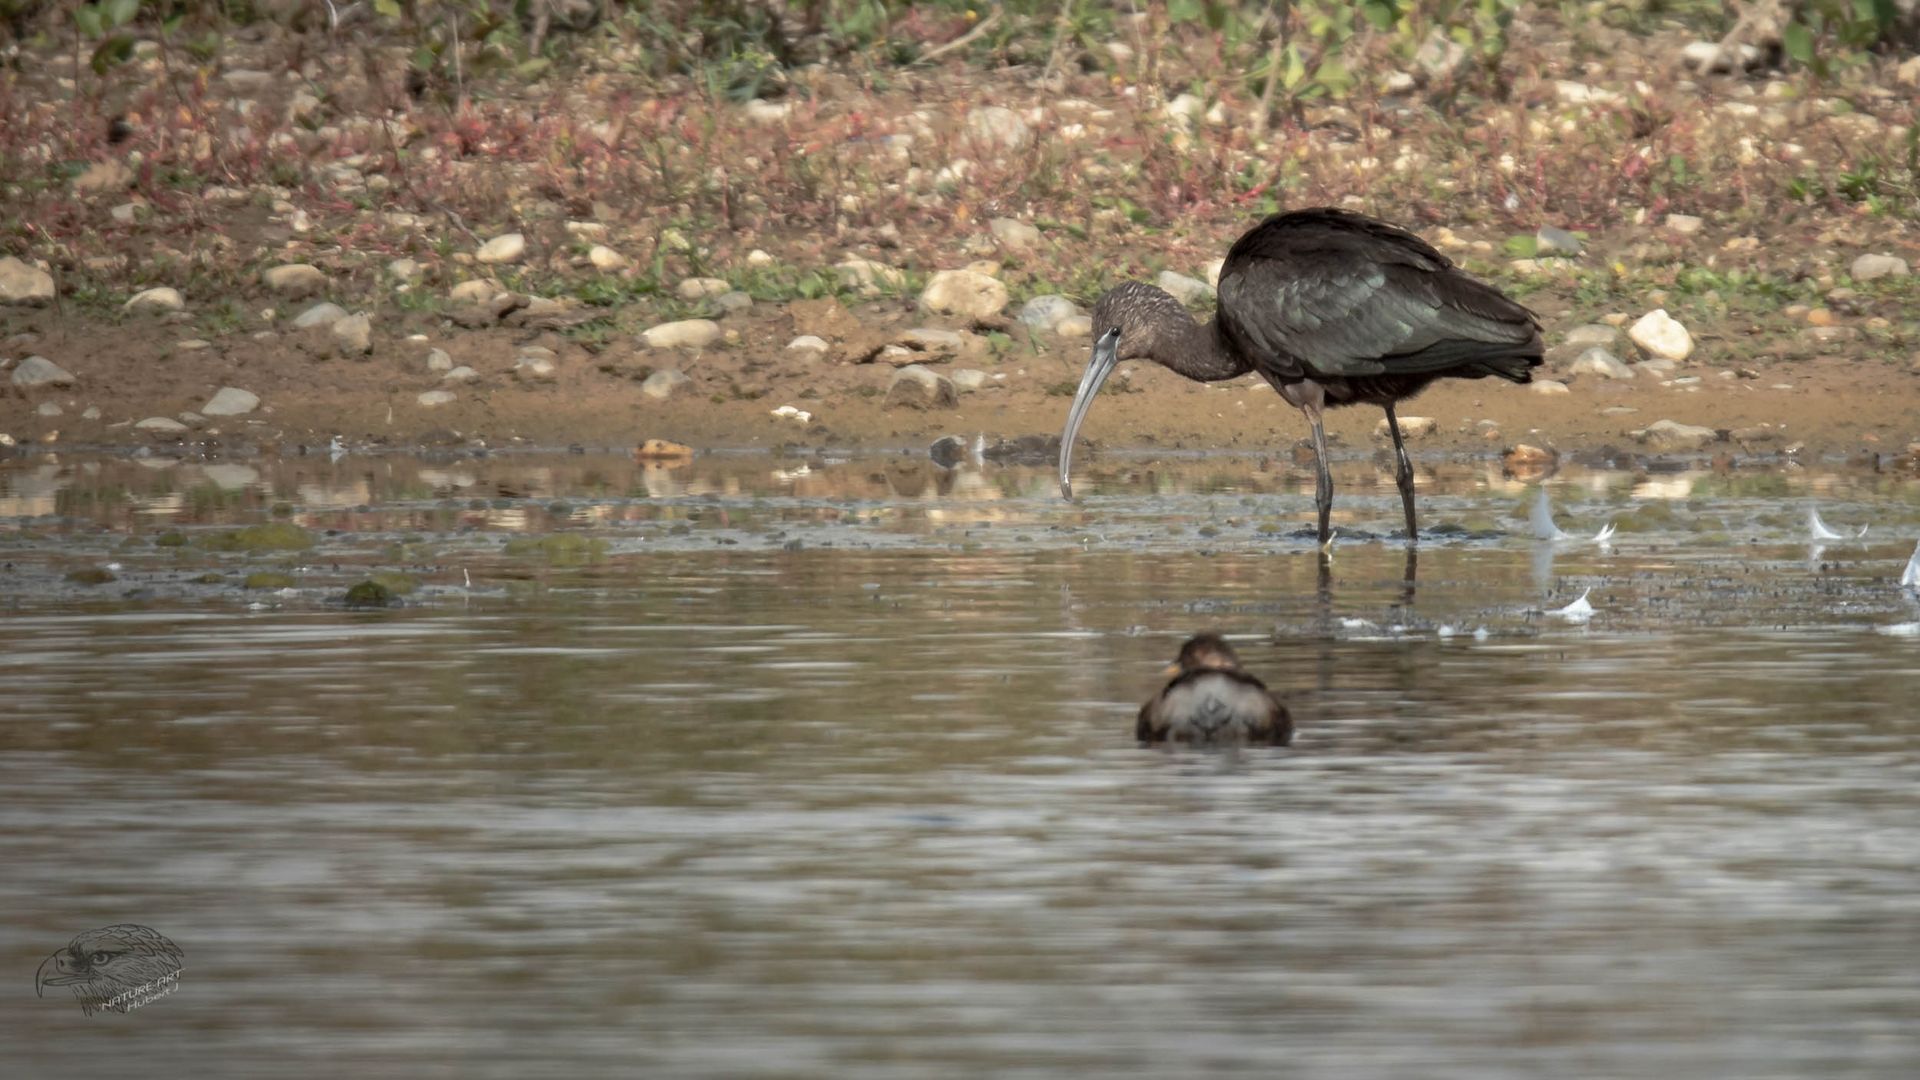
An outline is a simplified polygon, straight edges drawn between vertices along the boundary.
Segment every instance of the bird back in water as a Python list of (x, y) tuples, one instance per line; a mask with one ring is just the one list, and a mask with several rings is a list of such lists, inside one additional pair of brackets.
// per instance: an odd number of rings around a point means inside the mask
[(1219, 635), (1208, 633), (1191, 638), (1183, 647), (1174, 666), (1176, 673), (1163, 689), (1141, 707), (1136, 724), (1136, 737), (1143, 742), (1182, 742), (1202, 744), (1245, 743), (1288, 745), (1292, 736), (1291, 716), (1260, 680), (1242, 670), (1236, 653)]

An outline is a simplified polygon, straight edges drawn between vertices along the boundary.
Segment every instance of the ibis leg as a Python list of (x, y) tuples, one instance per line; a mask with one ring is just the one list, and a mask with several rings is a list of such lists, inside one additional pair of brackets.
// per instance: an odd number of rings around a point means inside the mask
[(1396, 461), (1396, 481), (1402, 498), (1405, 515), (1407, 540), (1411, 544), (1417, 544), (1418, 536), (1414, 500), (1415, 496), (1413, 470), (1403, 440), (1393, 405), (1387, 403), (1385, 411), (1394, 446)]
[(1302, 407), (1310, 426), (1317, 468), (1316, 505), (1318, 513), (1318, 536), (1321, 547), (1324, 551), (1331, 541), (1330, 517), (1333, 495), (1333, 487), (1328, 460), (1328, 453), (1323, 424), (1322, 410), (1316, 406)]

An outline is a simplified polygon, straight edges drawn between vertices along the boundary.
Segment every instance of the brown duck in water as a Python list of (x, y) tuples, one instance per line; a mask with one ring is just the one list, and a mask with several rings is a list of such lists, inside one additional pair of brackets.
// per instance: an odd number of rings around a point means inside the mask
[(1219, 634), (1207, 633), (1193, 637), (1182, 647), (1167, 686), (1142, 706), (1137, 719), (1136, 737), (1143, 742), (1238, 743), (1290, 745), (1293, 729), (1289, 713), (1260, 680), (1242, 670), (1237, 654)]

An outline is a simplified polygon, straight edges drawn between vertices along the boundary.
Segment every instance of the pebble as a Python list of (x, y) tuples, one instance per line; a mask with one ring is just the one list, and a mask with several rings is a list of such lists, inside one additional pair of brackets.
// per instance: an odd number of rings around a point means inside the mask
[(1041, 233), (1035, 226), (1014, 219), (1001, 217), (991, 219), (988, 224), (991, 232), (1000, 245), (1012, 251), (1026, 251), (1037, 247), (1041, 241)]
[(888, 408), (907, 407), (919, 409), (952, 408), (957, 404), (957, 390), (952, 380), (916, 363), (897, 368), (890, 382), (883, 404)]
[(1859, 336), (1860, 332), (1857, 328), (1849, 326), (1811, 326), (1800, 331), (1799, 336), (1802, 340), (1819, 345), (1834, 344), (1854, 340)]
[[(1410, 440), (1428, 437), (1437, 430), (1437, 420), (1430, 417), (1402, 416), (1397, 419), (1404, 440)], [(1374, 432), (1374, 438), (1390, 439), (1390, 430), (1386, 418), (1382, 417), (1377, 423)]]
[(429, 371), (442, 372), (451, 371), (455, 366), (451, 357), (445, 350), (437, 347), (430, 350), (427, 357), (427, 364)]
[(971, 110), (966, 116), (966, 127), (969, 134), (979, 142), (1007, 151), (1022, 150), (1033, 142), (1032, 128), (1013, 110), (1000, 106), (983, 106)]
[(206, 416), (235, 416), (250, 413), (259, 407), (260, 401), (258, 396), (244, 389), (223, 385), (198, 412)]
[(1696, 216), (1676, 213), (1667, 215), (1664, 226), (1669, 230), (1680, 235), (1693, 235), (1699, 232), (1704, 226), (1704, 220)]
[(974, 270), (949, 270), (935, 273), (920, 297), (920, 304), (929, 311), (978, 319), (996, 317), (1010, 300), (1005, 285), (998, 280)]
[(303, 263), (275, 266), (265, 271), (262, 276), (263, 282), (270, 290), (292, 299), (304, 298), (323, 291), (329, 283), (325, 272), (312, 265)]
[(569, 220), (563, 226), (568, 235), (587, 240), (601, 240), (606, 238), (610, 231), (606, 224), (595, 221), (573, 221)]
[(415, 398), (420, 406), (427, 408), (433, 408), (452, 403), (458, 400), (458, 394), (442, 389), (423, 391)]
[(498, 290), (494, 282), (483, 280), (468, 280), (455, 285), (449, 290), (449, 299), (455, 302), (482, 303), (489, 302)]
[(37, 415), (46, 418), (56, 418), (64, 414), (64, 410), (57, 403), (49, 401), (40, 404), (35, 410)]
[(1196, 305), (1212, 299), (1214, 295), (1214, 289), (1205, 282), (1198, 279), (1171, 271), (1161, 271), (1156, 280), (1157, 285), (1185, 305)]
[(787, 344), (786, 348), (791, 351), (812, 353), (816, 356), (824, 356), (831, 348), (828, 342), (816, 335), (801, 335), (794, 338)]
[(337, 305), (327, 301), (313, 305), (295, 319), (292, 324), (295, 329), (305, 329), (330, 326), (342, 319), (346, 318), (348, 313)]
[(1651, 374), (1658, 375), (1668, 374), (1676, 370), (1678, 365), (1670, 359), (1654, 357), (1644, 360), (1638, 365), (1639, 369)]
[(951, 374), (951, 378), (956, 388), (961, 392), (966, 393), (975, 392), (992, 383), (992, 377), (986, 372), (975, 369), (956, 369)]
[(1056, 294), (1047, 294), (1033, 297), (1025, 303), (1020, 310), (1019, 319), (1024, 325), (1039, 331), (1056, 331), (1060, 323), (1066, 319), (1082, 314), (1082, 309), (1067, 296)]
[(1718, 434), (1714, 428), (1683, 424), (1665, 418), (1634, 434), (1635, 439), (1657, 450), (1696, 450), (1718, 438)]
[(1907, 277), (1910, 272), (1909, 265), (1904, 259), (1886, 254), (1863, 254), (1853, 261), (1850, 268), (1850, 274), (1856, 282), (1866, 282), (1885, 277)]
[(1056, 332), (1060, 337), (1070, 339), (1091, 338), (1092, 323), (1090, 315), (1074, 315), (1060, 321), (1055, 328)]
[(139, 421), (133, 425), (136, 429), (158, 435), (179, 435), (188, 431), (188, 426), (175, 419), (169, 417), (153, 416)]
[(365, 355), (372, 352), (372, 320), (367, 313), (357, 313), (340, 318), (332, 322), (329, 329), (336, 346), (343, 355)]
[(629, 265), (629, 260), (620, 252), (605, 245), (595, 245), (590, 251), (588, 257), (590, 262), (595, 268), (605, 271), (622, 269)]
[(745, 103), (743, 110), (748, 120), (756, 124), (767, 125), (776, 124), (785, 120), (792, 111), (793, 103), (789, 101), (776, 102), (758, 98), (754, 98)]
[(1693, 352), (1694, 342), (1685, 327), (1660, 308), (1644, 314), (1628, 331), (1629, 338), (1648, 355), (1676, 360), (1684, 360)]
[(718, 296), (728, 292), (731, 288), (727, 282), (721, 279), (708, 277), (696, 277), (682, 280), (676, 287), (676, 293), (682, 300), (699, 300)]
[(0, 304), (41, 304), (55, 299), (55, 284), (50, 273), (12, 256), (0, 258)]
[(526, 250), (526, 242), (523, 234), (515, 232), (489, 239), (475, 254), (475, 260), (483, 264), (509, 264), (518, 262), (523, 256)]
[(131, 311), (147, 310), (165, 312), (182, 311), (186, 305), (183, 297), (177, 290), (170, 287), (158, 287), (145, 290), (136, 294), (125, 303), (124, 310)]
[(643, 331), (640, 337), (649, 348), (703, 348), (719, 340), (721, 336), (720, 327), (714, 321), (703, 319), (691, 319), (660, 324)]
[(757, 268), (771, 266), (775, 261), (772, 255), (761, 249), (754, 249), (748, 253), (745, 260), (748, 266)]
[(423, 269), (418, 261), (410, 258), (399, 258), (391, 261), (387, 264), (386, 270), (390, 277), (403, 282), (410, 282), (419, 279), (422, 275)]
[(442, 378), (442, 383), (468, 384), (480, 381), (482, 377), (477, 370), (468, 365), (461, 365), (447, 369)]
[(725, 313), (735, 313), (752, 308), (753, 302), (750, 294), (741, 290), (731, 290), (713, 298), (713, 302)]
[(547, 356), (526, 352), (516, 358), (512, 373), (514, 377), (523, 381), (552, 381), (557, 377), (558, 367), (554, 359)]
[(1570, 388), (1565, 384), (1556, 380), (1544, 379), (1537, 379), (1529, 384), (1530, 390), (1537, 394), (1545, 395), (1566, 394), (1570, 393)]
[(958, 352), (962, 348), (963, 337), (960, 333), (950, 330), (923, 327), (908, 329), (900, 333), (896, 341), (913, 349), (923, 352), (950, 355)]
[(669, 368), (654, 371), (642, 383), (640, 389), (647, 397), (659, 400), (666, 400), (680, 387), (692, 381), (688, 376), (676, 369)]
[(43, 387), (64, 388), (72, 387), (76, 381), (76, 376), (43, 356), (33, 355), (24, 359), (12, 372), (10, 378), (13, 386), (22, 390), (38, 389)]
[(1635, 377), (1634, 371), (1605, 348), (1592, 346), (1584, 350), (1567, 368), (1568, 372), (1575, 375), (1591, 374), (1610, 379), (1631, 379)]

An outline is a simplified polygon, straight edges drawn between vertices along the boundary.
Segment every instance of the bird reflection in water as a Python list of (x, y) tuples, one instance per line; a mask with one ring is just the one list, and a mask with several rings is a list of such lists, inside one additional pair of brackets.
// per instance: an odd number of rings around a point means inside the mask
[(1173, 677), (1161, 691), (1143, 705), (1137, 718), (1136, 737), (1144, 743), (1170, 742), (1218, 745), (1289, 745), (1294, 731), (1290, 714), (1259, 679), (1244, 671), (1234, 650), (1219, 634), (1205, 633), (1187, 640), (1170, 672)]

